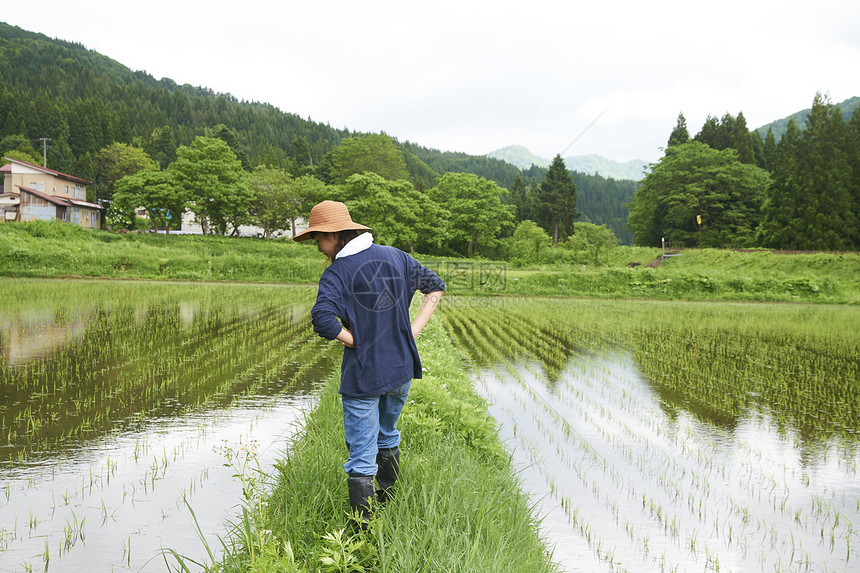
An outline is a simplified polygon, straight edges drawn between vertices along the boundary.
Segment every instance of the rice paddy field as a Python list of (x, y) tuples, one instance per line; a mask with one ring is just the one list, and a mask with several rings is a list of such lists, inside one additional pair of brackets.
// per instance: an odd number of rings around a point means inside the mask
[(164, 571), (166, 563), (161, 551), (168, 549), (199, 557), (205, 545), (217, 547), (239, 512), (246, 484), (234, 477), (241, 468), (249, 476), (272, 467), (293, 435), (301, 430), (304, 414), (315, 405), (317, 383), (338, 366), (335, 355), (310, 329), (308, 315), (315, 291), (311, 288), (40, 280), (2, 281), (6, 303), (0, 314), (0, 571), (89, 570)]
[[(514, 477), (531, 497), (547, 544), (562, 571), (860, 571), (860, 328), (860, 307), (825, 305), (584, 300), (523, 297), (478, 298), (446, 296), (439, 317), (479, 392), (486, 400), (518, 473)], [(263, 480), (302, 428), (305, 413), (316, 406), (322, 381), (338, 368), (340, 350), (312, 333), (308, 314), (316, 293), (314, 287), (50, 280), (3, 280), (4, 304), (0, 319), (0, 571), (89, 570), (164, 571), (163, 549), (198, 556), (204, 546), (214, 547), (243, 509), (249, 476)]]
[(448, 329), (471, 363), (475, 385), (484, 397), (543, 520), (542, 529), (564, 571), (860, 571), (860, 449), (860, 308), (720, 303), (614, 302), (580, 300), (509, 298), (505, 299), (448, 299), (445, 316)]

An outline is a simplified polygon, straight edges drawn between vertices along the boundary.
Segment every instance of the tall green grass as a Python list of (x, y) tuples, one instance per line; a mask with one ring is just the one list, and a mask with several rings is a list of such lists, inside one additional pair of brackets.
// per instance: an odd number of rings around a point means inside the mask
[[(684, 251), (681, 256), (668, 258), (655, 268), (646, 266), (661, 254), (659, 249), (636, 247), (617, 247), (605, 257), (606, 266), (555, 264), (510, 265), (505, 262), (431, 257), (418, 257), (442, 276), (453, 294), (555, 295), (612, 298), (641, 298), (707, 300), (795, 301), (840, 304), (860, 304), (860, 253), (775, 254), (768, 251), (742, 252), (711, 249)], [(293, 283), (314, 283), (325, 266), (314, 245), (296, 243), (288, 239), (268, 241), (261, 239), (212, 236), (140, 234), (121, 235), (104, 231), (95, 231), (61, 223), (40, 222), (0, 224), (0, 277), (63, 277), (68, 276), (176, 280)]]
[[(291, 446), (277, 469), (276, 483), (260, 516), (248, 516), (244, 519), (266, 535), (243, 535), (247, 525), (237, 527), (233, 540), (234, 551), (223, 560), (227, 570), (262, 571), (408, 571), (447, 572), (490, 571), (535, 572), (556, 570), (541, 540), (528, 501), (511, 475), (510, 461), (499, 442), (492, 420), (487, 416), (485, 405), (472, 391), (470, 381), (439, 321), (432, 321), (421, 338), (420, 348), (426, 370), (424, 378), (413, 383), (410, 399), (399, 424), (402, 434), (402, 471), (394, 498), (383, 508), (377, 510), (367, 533), (354, 535), (348, 525), (347, 487), (342, 465), (346, 457), (336, 376), (331, 377), (316, 410), (309, 415), (302, 437)], [(263, 539), (257, 548), (242, 539)]]
[(222, 280), (252, 282), (280, 282), (299, 283), (316, 282), (324, 267), (314, 245), (296, 243), (288, 239), (266, 240), (254, 238), (189, 235), (166, 235), (146, 233), (119, 234), (98, 230), (90, 230), (58, 222), (36, 222), (0, 224), (0, 276), (33, 277), (52, 277), (72, 275), (92, 277), (188, 280)]
[(512, 271), (501, 293), (522, 295), (550, 295), (595, 296), (605, 298), (637, 298), (795, 302), (811, 302), (837, 304), (860, 304), (860, 255), (823, 253), (809, 254), (778, 254), (767, 252), (740, 252), (706, 249), (685, 251), (682, 256), (668, 258), (655, 268), (640, 266), (634, 268), (620, 267), (613, 268), (573, 267), (525, 272)]

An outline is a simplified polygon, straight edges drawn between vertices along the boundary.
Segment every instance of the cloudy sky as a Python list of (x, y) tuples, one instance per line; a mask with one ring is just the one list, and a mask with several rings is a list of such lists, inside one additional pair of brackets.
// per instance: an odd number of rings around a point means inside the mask
[(708, 115), (743, 112), (751, 129), (809, 107), (817, 91), (829, 95), (834, 104), (860, 94), (860, 4), (854, 0), (728, 0), (705, 3), (686, 0), (632, 0), (412, 1), (254, 0), (234, 1), (134, 0), (29, 1), (5, 4), (0, 20), (53, 37), (78, 42), (135, 70), (232, 94), (237, 98), (270, 103), (287, 112), (349, 130), (379, 132), (437, 149), (483, 154), (508, 145), (523, 145), (540, 156), (597, 154), (619, 161), (657, 161), (680, 112), (685, 114), (691, 135), (697, 132)]

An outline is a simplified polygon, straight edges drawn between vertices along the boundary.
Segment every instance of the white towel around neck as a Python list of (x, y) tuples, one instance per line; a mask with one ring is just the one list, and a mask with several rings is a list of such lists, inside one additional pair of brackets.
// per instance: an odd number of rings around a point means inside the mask
[(339, 253), (334, 257), (336, 259), (356, 254), (369, 248), (373, 243), (373, 238), (371, 233), (367, 232), (359, 235), (347, 243)]

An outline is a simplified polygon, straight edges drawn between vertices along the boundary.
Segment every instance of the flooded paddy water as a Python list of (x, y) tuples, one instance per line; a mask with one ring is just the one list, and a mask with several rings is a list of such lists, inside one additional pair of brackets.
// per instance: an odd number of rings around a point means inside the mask
[(783, 305), (622, 302), (506, 299), (483, 301), (449, 301), (445, 315), (448, 327), (468, 357), (477, 389), (486, 397), (522, 483), (534, 501), (544, 535), (563, 571), (744, 571), (860, 571), (860, 333), (860, 309)]
[(335, 353), (311, 332), (308, 314), (315, 291), (308, 288), (65, 281), (4, 281), (4, 293), (12, 302), (0, 311), (0, 482), (0, 571), (46, 570), (165, 571), (164, 548), (200, 561), (208, 561), (204, 542), (217, 551), (243, 500), (242, 486), (235, 478), (235, 459), (248, 460), (248, 472), (270, 469), (302, 424), (304, 413), (314, 406), (316, 385), (337, 366)]
[[(545, 537), (564, 571), (860, 571), (860, 309), (852, 307), (519, 299), (447, 299), (441, 317), (463, 353), (511, 452), (522, 486), (532, 495)], [(337, 366), (339, 350), (315, 337), (307, 320), (315, 289), (298, 287), (10, 280), (2, 284), (8, 302), (0, 314), (0, 570), (164, 571), (164, 548), (207, 562), (204, 542), (215, 549), (242, 507), (243, 491), (226, 460), (250, 456), (253, 468), (270, 469), (315, 403), (316, 384)]]

